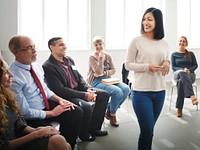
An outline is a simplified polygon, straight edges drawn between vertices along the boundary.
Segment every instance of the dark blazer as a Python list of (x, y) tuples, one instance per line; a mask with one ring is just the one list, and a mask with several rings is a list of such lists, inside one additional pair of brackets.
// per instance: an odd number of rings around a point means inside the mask
[(72, 69), (74, 75), (78, 83), (78, 87), (76, 89), (72, 89), (69, 85), (67, 78), (68, 78), (66, 75), (59, 62), (51, 55), (47, 61), (43, 64), (43, 68), (45, 73), (45, 80), (49, 88), (62, 98), (67, 99), (77, 105), (81, 107), (81, 108), (84, 112), (81, 128), (80, 134), (85, 133), (89, 131), (92, 132), (97, 130), (101, 130), (101, 127), (103, 122), (106, 109), (109, 98), (109, 94), (107, 91), (99, 89), (95, 89), (97, 95), (96, 100), (94, 105), (92, 105), (87, 101), (86, 96), (86, 92), (89, 87), (90, 89), (90, 87), (85, 81), (78, 71), (77, 70), (75, 66), (75, 64), (72, 58), (68, 57), (67, 58), (69, 61), (70, 66)]
[(55, 58), (51, 55), (48, 60), (44, 63), (42, 67), (43, 67), (45, 74), (45, 80), (49, 88), (53, 91), (58, 95), (65, 99), (74, 98), (78, 98), (85, 99), (85, 93), (90, 86), (87, 84), (81, 75), (78, 71), (75, 66), (75, 64), (72, 58), (67, 56), (66, 58), (68, 58), (70, 63), (70, 68), (71, 66), (74, 75), (78, 83), (78, 88), (76, 89), (71, 89), (69, 86), (68, 79), (67, 81), (66, 75), (62, 68)]

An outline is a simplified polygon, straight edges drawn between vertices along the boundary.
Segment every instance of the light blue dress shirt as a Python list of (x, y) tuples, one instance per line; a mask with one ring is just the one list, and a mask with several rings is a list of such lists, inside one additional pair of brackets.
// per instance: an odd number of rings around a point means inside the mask
[[(20, 107), (21, 111), (24, 116), (25, 119), (44, 119), (46, 116), (46, 112), (42, 110), (46, 107), (45, 106), (42, 95), (33, 78), (30, 72), (30, 65), (28, 65), (22, 64), (15, 60), (10, 66), (9, 69), (13, 74), (14, 75), (12, 79), (12, 89), (15, 94)], [(43, 69), (40, 64), (39, 64), (35, 62), (31, 64), (42, 85), (46, 94), (48, 100), (54, 94), (47, 86), (44, 81), (44, 73)]]

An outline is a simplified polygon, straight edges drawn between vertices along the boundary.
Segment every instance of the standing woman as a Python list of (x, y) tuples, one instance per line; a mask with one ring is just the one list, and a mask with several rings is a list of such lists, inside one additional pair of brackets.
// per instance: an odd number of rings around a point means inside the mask
[(20, 115), (20, 111), (15, 97), (13, 93), (9, 89), (12, 83), (11, 78), (13, 77), (12, 73), (8, 70), (8, 67), (6, 62), (0, 59), (0, 150), (56, 150), (71, 150), (71, 148), (70, 144), (66, 142), (65, 138), (63, 136), (59, 135), (59, 131), (58, 131), (52, 127), (48, 126), (49, 127), (42, 127), (34, 128), (27, 126), (26, 122), (24, 120)]
[(111, 101), (108, 103), (107, 110), (105, 116), (109, 121), (110, 119), (110, 124), (115, 127), (118, 127), (119, 125), (116, 118), (116, 114), (117, 110), (125, 100), (129, 94), (130, 90), (129, 86), (124, 83), (120, 83), (108, 85), (101, 83), (101, 80), (107, 78), (111, 78), (111, 76), (115, 74), (115, 69), (111, 56), (104, 51), (104, 40), (99, 36), (97, 36), (93, 38), (93, 42), (92, 42), (95, 49), (95, 51), (89, 58), (89, 66), (88, 77), (87, 79), (88, 83), (92, 85), (92, 87), (99, 88), (107, 91), (111, 97)]
[(140, 128), (140, 134), (138, 142), (138, 150), (151, 150), (154, 128), (156, 122), (161, 112), (164, 103), (165, 95), (165, 75), (168, 74), (170, 64), (168, 58), (169, 48), (167, 43), (163, 40), (164, 36), (163, 20), (162, 13), (159, 9), (155, 8), (148, 8), (145, 12), (142, 18), (141, 25), (141, 35), (133, 39), (127, 51), (125, 65), (126, 69), (134, 72), (132, 98), (132, 104), (138, 120)]
[(197, 105), (198, 103), (198, 101), (194, 94), (192, 83), (194, 83), (196, 78), (196, 76), (194, 72), (197, 69), (198, 65), (195, 56), (193, 52), (189, 52), (186, 48), (188, 45), (188, 41), (186, 37), (185, 36), (181, 36), (179, 40), (179, 49), (178, 51), (173, 53), (171, 57), (172, 67), (172, 68), (174, 72), (174, 79), (177, 84), (176, 83), (177, 89), (177, 99), (176, 103), (177, 113), (176, 112), (177, 117), (182, 117), (182, 110), (184, 103), (184, 98), (191, 98), (192, 103), (193, 105)]

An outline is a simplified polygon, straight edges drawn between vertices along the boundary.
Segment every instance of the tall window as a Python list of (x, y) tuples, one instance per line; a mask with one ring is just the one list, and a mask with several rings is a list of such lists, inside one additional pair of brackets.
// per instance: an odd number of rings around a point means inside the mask
[(124, 25), (125, 27), (124, 20), (124, 0), (106, 0), (106, 47), (107, 49), (112, 48), (123, 48), (124, 46)]
[(177, 33), (178, 38), (183, 35), (187, 37), (189, 41), (189, 47), (191, 47), (195, 48), (200, 46), (199, 37), (200, 32), (199, 27), (200, 27), (200, 23), (198, 17), (199, 19), (200, 9), (199, 10), (200, 1), (198, 0), (177, 0), (177, 21), (178, 19), (177, 28)]
[(160, 9), (163, 10), (163, 1), (147, 0), (149, 1), (143, 0), (106, 0), (106, 45), (107, 49), (122, 49), (127, 48), (128, 45), (133, 37), (138, 36), (140, 33), (141, 22), (142, 16), (145, 10), (150, 7), (155, 7)]
[[(47, 49), (47, 42), (51, 37), (56, 36), (60, 36), (64, 38), (67, 43), (68, 49), (90, 49), (91, 45), (91, 35), (90, 12), (91, 8), (90, 3), (91, 0), (19, 0), (19, 34), (25, 34), (32, 37), (36, 43), (40, 46), (40, 49)], [(103, 26), (102, 32), (105, 32), (106, 49), (122, 49), (127, 48), (132, 38), (140, 34), (141, 19), (142, 15), (147, 8), (151, 7), (155, 7), (161, 9), (163, 13), (163, 16), (165, 16), (165, 9), (164, 5), (165, 1), (161, 0), (104, 0), (106, 5), (105, 30)], [(200, 2), (199, 0), (177, 0), (177, 36), (179, 37), (183, 35), (187, 36), (189, 41), (190, 47), (199, 47), (200, 43), (198, 38), (200, 31), (198, 30), (200, 26), (200, 21), (198, 21), (200, 10), (199, 8)], [(169, 7), (166, 11), (170, 11)], [(100, 11), (95, 13), (101, 13)]]
[(27, 35), (33, 38), (36, 44), (40, 45), (40, 49), (47, 49), (47, 41), (51, 38), (55, 36), (63, 37), (67, 43), (68, 49), (89, 49), (90, 45), (89, 44), (90, 26), (89, 13), (90, 7), (89, 0), (19, 0), (19, 33)]

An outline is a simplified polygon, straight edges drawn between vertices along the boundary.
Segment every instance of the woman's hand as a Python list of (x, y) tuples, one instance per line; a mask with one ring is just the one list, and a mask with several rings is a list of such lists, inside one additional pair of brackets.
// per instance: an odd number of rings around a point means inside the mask
[(105, 75), (102, 73), (103, 74), (98, 74), (94, 73), (95, 78), (96, 77), (100, 77)]
[(163, 67), (161, 66), (150, 64), (149, 66), (149, 70), (152, 72), (162, 71)]
[(37, 140), (37, 138), (49, 137), (53, 135), (60, 134), (60, 132), (54, 128), (50, 126), (45, 126), (47, 127), (39, 127), (35, 129), (36, 130), (32, 132), (29, 134), (33, 134)]
[(102, 52), (104, 51), (101, 51), (99, 52), (99, 56), (103, 61), (105, 57), (105, 54)]
[(99, 57), (103, 57), (104, 55), (104, 54), (101, 50), (99, 53)]
[(162, 66), (162, 75), (164, 76), (168, 74), (170, 69), (170, 63), (167, 59), (166, 61), (163, 61)]
[(185, 72), (189, 75), (190, 74), (190, 70), (188, 68), (184, 68), (184, 72)]

